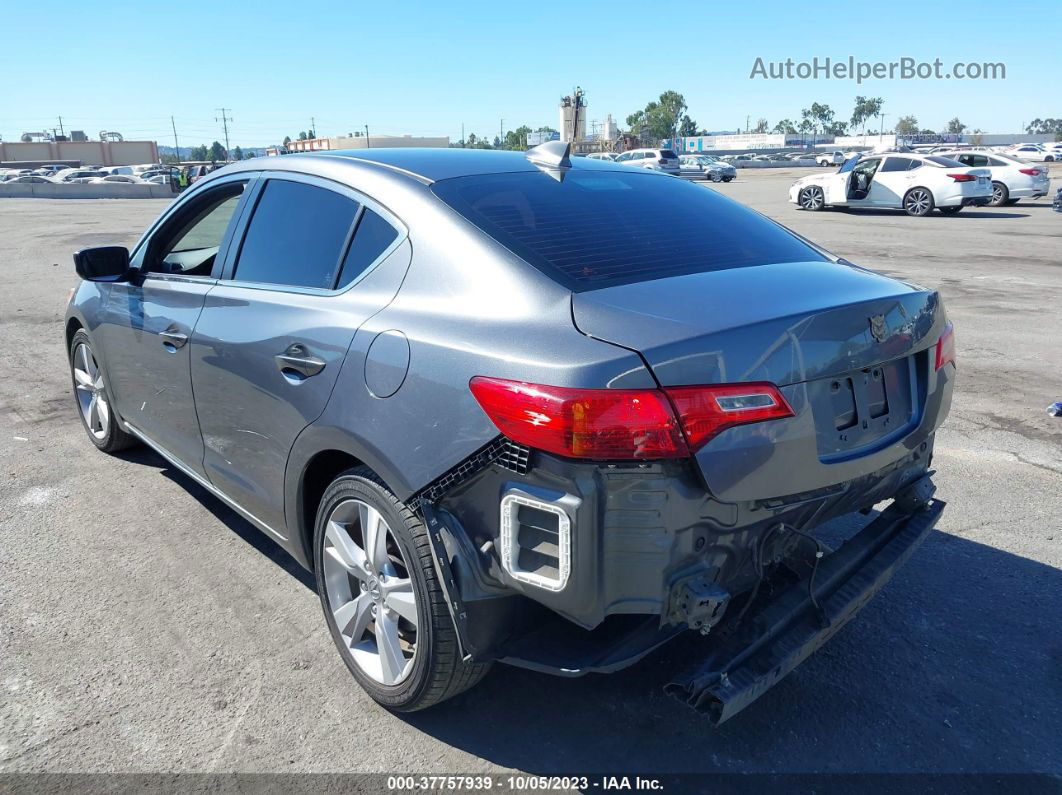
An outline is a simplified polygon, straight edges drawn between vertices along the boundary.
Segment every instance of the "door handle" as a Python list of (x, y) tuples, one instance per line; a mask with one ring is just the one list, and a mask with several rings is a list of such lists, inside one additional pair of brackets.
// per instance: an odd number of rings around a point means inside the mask
[(294, 343), (282, 353), (275, 356), (278, 368), (285, 377), (301, 380), (320, 373), (326, 367), (326, 362), (310, 353), (304, 344)]
[(175, 350), (184, 346), (188, 340), (188, 336), (178, 330), (177, 326), (174, 325), (159, 333), (159, 336), (163, 338), (163, 347), (171, 347)]

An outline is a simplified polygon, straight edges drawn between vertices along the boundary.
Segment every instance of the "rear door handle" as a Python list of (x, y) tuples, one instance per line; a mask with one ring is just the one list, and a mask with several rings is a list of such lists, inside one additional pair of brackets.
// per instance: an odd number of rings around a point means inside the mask
[(326, 362), (310, 353), (304, 344), (294, 343), (282, 353), (275, 356), (278, 368), (285, 377), (301, 380), (320, 373), (326, 367)]
[(179, 331), (177, 325), (173, 325), (158, 334), (163, 338), (163, 346), (175, 350), (184, 346), (188, 340), (188, 335)]

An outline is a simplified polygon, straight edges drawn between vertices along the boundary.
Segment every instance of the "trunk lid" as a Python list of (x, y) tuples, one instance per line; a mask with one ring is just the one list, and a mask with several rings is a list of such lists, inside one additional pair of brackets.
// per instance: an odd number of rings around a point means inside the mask
[(947, 385), (932, 370), (932, 350), (946, 323), (938, 294), (842, 262), (783, 263), (687, 275), (573, 294), (573, 319), (584, 334), (640, 352), (662, 386), (770, 382), (778, 386), (796, 414), (792, 418), (730, 428), (707, 443), (696, 456), (711, 491), (726, 500), (762, 499), (817, 490), (876, 471), (909, 454), (915, 438), (920, 441), (938, 425), (948, 404), (938, 392)]

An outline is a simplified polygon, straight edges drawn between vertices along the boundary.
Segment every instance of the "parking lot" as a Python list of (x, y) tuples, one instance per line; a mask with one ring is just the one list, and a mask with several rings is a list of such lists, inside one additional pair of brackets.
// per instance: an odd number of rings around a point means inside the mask
[[(376, 706), (356, 685), (333, 648), (310, 577), (258, 531), (152, 453), (141, 449), (113, 458), (94, 451), (76, 417), (63, 344), (62, 321), (68, 290), (76, 282), (70, 254), (85, 245), (131, 244), (167, 201), (6, 199), (0, 207), (0, 474), (0, 770), (177, 771), (580, 772), (1062, 772), (1062, 420), (1045, 414), (1046, 405), (1062, 398), (1062, 349), (1053, 345), (1062, 323), (1062, 214), (1051, 212), (1050, 199), (916, 219), (897, 211), (803, 212), (786, 203), (787, 187), (807, 169), (740, 170), (735, 183), (705, 186), (740, 200), (853, 262), (940, 290), (957, 330), (959, 381), (952, 412), (936, 446), (938, 496), (950, 503), (937, 532), (851, 625), (750, 709), (718, 729), (660, 690), (668, 677), (706, 641), (680, 640), (622, 673), (567, 681), (498, 665), (479, 687), (426, 713), (397, 717)], [(1062, 168), (1054, 163), (1052, 191), (1062, 182)]]

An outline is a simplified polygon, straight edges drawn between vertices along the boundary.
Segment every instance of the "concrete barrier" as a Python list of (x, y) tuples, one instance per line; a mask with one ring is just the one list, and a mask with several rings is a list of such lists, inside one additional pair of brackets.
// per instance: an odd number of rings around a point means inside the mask
[(0, 198), (99, 199), (148, 199), (171, 198), (175, 195), (169, 185), (146, 183), (141, 184), (113, 182), (96, 184), (80, 183), (0, 183)]

